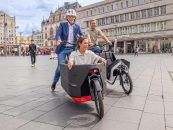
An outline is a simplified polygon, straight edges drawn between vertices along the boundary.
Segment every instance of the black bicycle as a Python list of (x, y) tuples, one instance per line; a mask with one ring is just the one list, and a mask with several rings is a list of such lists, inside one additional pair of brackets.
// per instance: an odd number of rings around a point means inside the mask
[(100, 56), (106, 59), (107, 61), (107, 83), (112, 84), (110, 85), (114, 85), (115, 81), (119, 78), (120, 84), (122, 87), (125, 93), (128, 95), (132, 92), (133, 88), (133, 84), (130, 74), (129, 75), (130, 62), (124, 59), (116, 59), (116, 58), (113, 52), (112, 51), (112, 46), (110, 46), (109, 45), (108, 50), (103, 50), (105, 49), (105, 45), (106, 45), (108, 44), (103, 44), (103, 45), (99, 47), (102, 48), (102, 52), (100, 53), (96, 53)]

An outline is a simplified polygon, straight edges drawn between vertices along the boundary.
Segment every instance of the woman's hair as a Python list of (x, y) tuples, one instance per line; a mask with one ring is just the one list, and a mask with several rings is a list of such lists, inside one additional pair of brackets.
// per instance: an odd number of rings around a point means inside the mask
[(85, 37), (79, 37), (77, 41), (77, 48), (76, 46), (77, 50), (80, 48), (80, 44), (86, 39), (88, 38)]

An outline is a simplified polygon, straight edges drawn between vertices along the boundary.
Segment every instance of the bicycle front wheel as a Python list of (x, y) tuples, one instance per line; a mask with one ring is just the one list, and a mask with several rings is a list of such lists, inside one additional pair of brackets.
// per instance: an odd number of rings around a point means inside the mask
[(95, 101), (94, 99), (95, 102), (96, 110), (101, 120), (103, 118), (104, 114), (104, 108), (103, 101), (102, 92), (101, 91), (97, 91), (96, 87), (97, 89), (98, 85), (100, 85), (100, 82), (98, 80), (94, 80), (93, 84), (94, 86), (94, 93)]
[(132, 92), (133, 88), (133, 83), (131, 78), (129, 74), (123, 71), (122, 72), (120, 78), (121, 76), (120, 81), (121, 79), (120, 83), (121, 81), (121, 85), (125, 93), (128, 95)]

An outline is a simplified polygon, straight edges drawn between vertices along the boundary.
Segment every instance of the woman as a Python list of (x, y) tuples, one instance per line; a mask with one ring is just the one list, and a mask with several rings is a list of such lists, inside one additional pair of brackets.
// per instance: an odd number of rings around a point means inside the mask
[(86, 38), (80, 37), (77, 42), (77, 50), (72, 52), (70, 55), (68, 64), (68, 68), (71, 69), (73, 65), (86, 64), (97, 64), (98, 62), (102, 62), (105, 66), (106, 64), (106, 60), (103, 58), (99, 56), (92, 52), (93, 51), (88, 50), (88, 39)]

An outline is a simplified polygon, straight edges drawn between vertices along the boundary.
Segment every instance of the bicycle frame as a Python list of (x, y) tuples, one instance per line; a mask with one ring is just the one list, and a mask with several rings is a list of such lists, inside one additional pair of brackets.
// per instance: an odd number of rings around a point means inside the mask
[[(128, 67), (120, 60), (119, 59), (119, 63), (114, 66), (111, 71), (110, 76), (111, 74), (110, 80), (107, 79), (107, 83), (111, 84), (112, 86), (114, 84), (118, 76), (121, 76), (122, 71), (126, 72), (127, 74), (128, 72)], [(114, 75), (114, 71), (117, 71), (118, 74), (115, 76)]]

